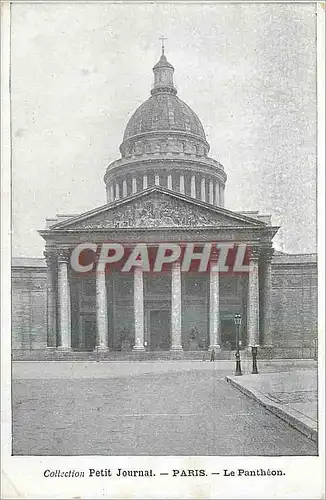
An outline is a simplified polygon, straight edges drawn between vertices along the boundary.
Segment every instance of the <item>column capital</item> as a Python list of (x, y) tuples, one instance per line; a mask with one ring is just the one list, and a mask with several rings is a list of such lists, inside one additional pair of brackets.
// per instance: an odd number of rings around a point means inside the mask
[(58, 259), (58, 254), (57, 250), (53, 248), (53, 249), (46, 248), (43, 253), (45, 259), (48, 266), (56, 264)]
[(259, 245), (252, 245), (251, 248), (250, 257), (250, 261), (254, 261), (258, 260), (261, 254), (261, 247), (260, 249)]
[(262, 247), (260, 253), (260, 255), (263, 261), (267, 262), (271, 262), (274, 252), (274, 250), (272, 246), (268, 247)]
[(63, 262), (68, 262), (70, 255), (70, 249), (68, 248), (59, 248), (57, 251), (57, 255), (58, 261)]
[(211, 256), (209, 262), (209, 270), (215, 272), (213, 271), (217, 272), (219, 271), (218, 262), (219, 261), (218, 257), (214, 254), (212, 255)]

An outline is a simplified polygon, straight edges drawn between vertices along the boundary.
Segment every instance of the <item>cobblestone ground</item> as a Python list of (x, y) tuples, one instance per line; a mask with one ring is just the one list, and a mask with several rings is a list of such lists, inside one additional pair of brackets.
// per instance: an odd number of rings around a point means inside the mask
[(171, 364), (171, 369), (165, 364), (164, 370), (145, 367), (143, 373), (139, 363), (131, 378), (127, 368), (118, 363), (94, 368), (101, 374), (100, 378), (82, 376), (84, 368), (80, 365), (73, 378), (59, 376), (60, 364), (56, 363), (56, 371), (52, 367), (53, 375), (42, 379), (42, 365), (38, 363), (38, 378), (29, 379), (18, 376), (13, 382), (13, 454), (21, 455), (223, 455), (314, 455), (318, 452), (314, 443), (226, 383), (224, 377), (230, 373), (230, 369), (216, 369), (214, 364), (191, 365)]

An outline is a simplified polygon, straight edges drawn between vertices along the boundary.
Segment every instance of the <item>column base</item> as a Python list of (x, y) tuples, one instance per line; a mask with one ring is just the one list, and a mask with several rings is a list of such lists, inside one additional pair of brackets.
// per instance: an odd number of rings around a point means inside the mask
[(104, 351), (109, 351), (109, 347), (107, 346), (95, 346), (93, 351), (95, 352), (99, 351), (103, 352)]
[(170, 351), (177, 352), (175, 351), (179, 351), (179, 352), (183, 351), (183, 349), (181, 345), (179, 346), (171, 346)]
[(251, 353), (252, 351), (252, 347), (257, 347), (255, 348), (260, 349), (264, 346), (261, 346), (257, 344), (253, 345), (249, 345), (245, 347), (244, 348), (243, 350)]
[(145, 347), (140, 345), (135, 345), (132, 350), (135, 351), (139, 351), (137, 352), (141, 351), (145, 351)]
[(216, 352), (220, 352), (221, 350), (221, 346), (217, 344), (215, 345), (211, 345), (208, 347), (208, 351), (216, 350), (214, 351)]
[(46, 346), (46, 350), (49, 351), (56, 351), (58, 348), (55, 346)]
[(67, 352), (72, 350), (71, 346), (67, 347), (69, 346), (59, 346), (55, 349), (58, 351), (65, 351)]

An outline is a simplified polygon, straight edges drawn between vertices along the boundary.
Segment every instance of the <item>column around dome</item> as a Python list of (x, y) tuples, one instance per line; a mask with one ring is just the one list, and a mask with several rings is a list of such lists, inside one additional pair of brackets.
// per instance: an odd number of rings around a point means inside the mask
[(184, 175), (180, 175), (179, 189), (181, 194), (185, 194), (185, 188)]
[(205, 202), (206, 200), (206, 181), (204, 177), (201, 180), (201, 201)]
[(209, 200), (208, 200), (210, 204), (214, 204), (214, 187), (213, 182), (211, 179), (209, 182)]
[(215, 205), (218, 206), (219, 206), (220, 202), (220, 198), (219, 195), (220, 191), (219, 188), (219, 184), (220, 183), (216, 182), (215, 187)]
[(195, 175), (192, 175), (191, 178), (191, 197), (196, 198), (196, 179)]

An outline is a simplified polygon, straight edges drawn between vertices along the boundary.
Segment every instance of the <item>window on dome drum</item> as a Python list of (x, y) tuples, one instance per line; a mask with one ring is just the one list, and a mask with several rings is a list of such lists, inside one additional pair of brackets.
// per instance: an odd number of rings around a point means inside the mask
[(159, 175), (159, 182), (160, 186), (167, 187), (167, 174), (164, 172), (159, 172), (158, 170), (157, 174)]
[(163, 153), (167, 152), (167, 140), (165, 140), (161, 142), (160, 147), (160, 152)]
[(191, 196), (191, 180), (189, 175), (185, 175), (184, 178), (185, 176), (185, 193), (187, 196)]
[(155, 176), (154, 172), (148, 172), (147, 175), (148, 183), (148, 187), (151, 187), (155, 185)]

